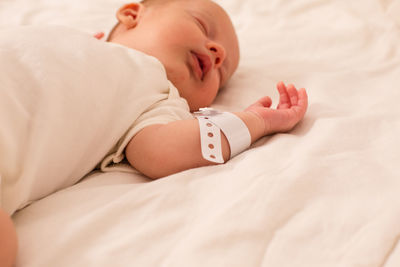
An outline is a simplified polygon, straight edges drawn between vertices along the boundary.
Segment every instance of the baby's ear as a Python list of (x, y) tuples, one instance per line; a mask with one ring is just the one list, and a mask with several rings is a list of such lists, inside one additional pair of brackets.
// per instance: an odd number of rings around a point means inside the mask
[(121, 24), (125, 25), (128, 29), (136, 27), (137, 24), (140, 18), (140, 16), (143, 11), (145, 7), (140, 3), (128, 3), (130, 4), (126, 4), (119, 9), (116, 14), (117, 18)]

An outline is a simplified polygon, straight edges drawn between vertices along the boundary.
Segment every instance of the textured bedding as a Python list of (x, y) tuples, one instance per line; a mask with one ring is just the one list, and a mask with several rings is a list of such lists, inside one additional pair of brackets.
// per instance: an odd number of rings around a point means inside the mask
[[(116, 172), (93, 172), (80, 182), (33, 203), (13, 216), (18, 232), (20, 245), (17, 266), (97, 266), (262, 266), (267, 267), (302, 266), (340, 266), (400, 267), (400, 139), (400, 2), (395, 0), (331, 0), (263, 1), (220, 0), (220, 4), (230, 13), (238, 32), (241, 48), (241, 61), (237, 73), (219, 95), (214, 106), (226, 110), (240, 110), (264, 95), (269, 95), (276, 101), (278, 97), (274, 85), (280, 80), (307, 88), (309, 96), (309, 109), (303, 121), (291, 132), (262, 138), (248, 150), (223, 165), (193, 169), (153, 181), (139, 174)], [(79, 28), (90, 33), (109, 28), (115, 23), (113, 12), (124, 2), (111, 0), (51, 1), (3, 0), (0, 4), (0, 26), (53, 23)]]

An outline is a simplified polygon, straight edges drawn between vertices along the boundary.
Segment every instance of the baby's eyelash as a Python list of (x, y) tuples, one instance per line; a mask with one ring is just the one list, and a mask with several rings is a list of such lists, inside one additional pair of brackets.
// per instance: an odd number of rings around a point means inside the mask
[(203, 21), (197, 18), (195, 18), (197, 23), (198, 23), (203, 32), (207, 35), (208, 35), (208, 30)]

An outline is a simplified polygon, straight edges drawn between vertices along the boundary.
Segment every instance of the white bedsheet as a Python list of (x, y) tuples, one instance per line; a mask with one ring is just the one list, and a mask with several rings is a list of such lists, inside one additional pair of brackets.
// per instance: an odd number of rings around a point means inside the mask
[[(275, 0), (220, 0), (233, 17), (241, 43), (241, 63), (235, 76), (218, 97), (215, 107), (239, 111), (266, 93), (276, 99), (275, 84), (279, 79), (308, 89), (310, 107), (305, 118), (292, 132), (263, 138), (250, 149), (223, 165), (189, 170), (152, 182), (143, 176), (120, 173), (94, 173), (81, 183), (45, 198), (17, 213), (14, 217), (19, 235), (20, 247), (17, 266), (218, 266), (336, 266), (400, 267), (400, 139), (400, 2), (396, 0), (299, 0), (295, 1)], [(59, 23), (93, 32), (114, 22), (108, 13), (120, 6), (121, 1), (52, 1), (2, 0), (0, 7), (0, 25)]]

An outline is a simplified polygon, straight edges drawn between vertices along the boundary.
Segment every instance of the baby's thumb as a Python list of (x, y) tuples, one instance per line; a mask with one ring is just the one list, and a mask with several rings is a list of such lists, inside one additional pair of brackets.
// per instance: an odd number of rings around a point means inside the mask
[(271, 98), (267, 96), (262, 98), (261, 98), (254, 103), (249, 106), (249, 107), (245, 109), (245, 111), (250, 110), (254, 108), (269, 108), (271, 106), (272, 102)]
[(266, 96), (261, 98), (255, 103), (258, 104), (260, 106), (267, 107), (267, 108), (271, 107), (272, 103), (272, 101), (270, 97), (268, 96)]

